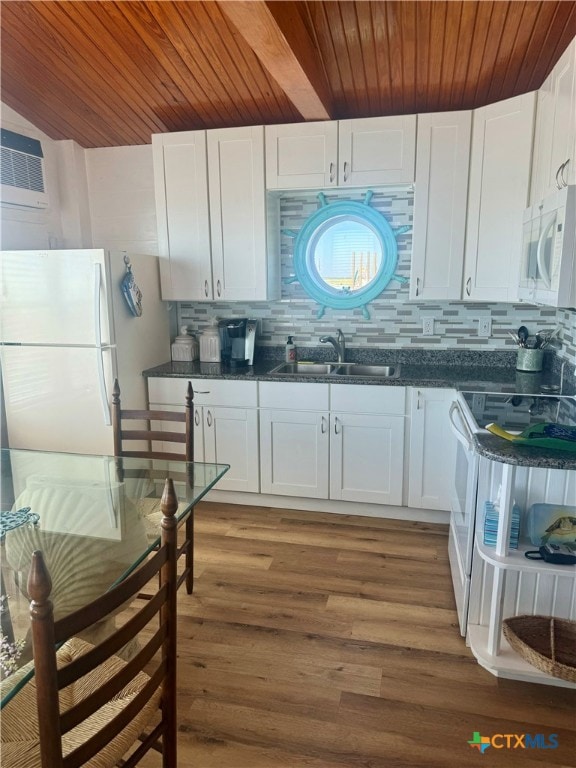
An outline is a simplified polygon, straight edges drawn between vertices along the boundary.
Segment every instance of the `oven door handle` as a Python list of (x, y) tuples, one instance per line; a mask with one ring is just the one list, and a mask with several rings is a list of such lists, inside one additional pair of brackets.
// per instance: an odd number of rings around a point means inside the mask
[[(538, 240), (537, 251), (536, 255), (537, 259), (537, 266), (540, 277), (547, 289), (551, 289), (551, 276), (548, 268), (544, 261), (544, 244), (549, 232), (556, 223), (556, 215), (554, 214), (542, 230)], [(552, 269), (553, 263), (553, 254), (552, 252), (550, 268)], [(554, 243), (552, 243), (552, 248), (554, 247)]]
[[(460, 443), (469, 451), (473, 451), (472, 438), (472, 434), (467, 426), (461, 411), (456, 400), (451, 405), (449, 411), (449, 415), (452, 431)], [(454, 417), (454, 412), (457, 412), (461, 427), (461, 429), (456, 423)]]

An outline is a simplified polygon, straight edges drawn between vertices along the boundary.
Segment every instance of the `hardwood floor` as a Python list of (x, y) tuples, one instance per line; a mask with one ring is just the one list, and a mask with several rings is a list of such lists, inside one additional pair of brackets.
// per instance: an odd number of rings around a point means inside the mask
[[(492, 766), (575, 766), (575, 692), (553, 687), (498, 680), (479, 666), (459, 635), (447, 555), (447, 526), (205, 502), (197, 507), (196, 578), (194, 595), (179, 591), (179, 664), (178, 668), (179, 766), (199, 768), (395, 768)], [(489, 748), (484, 756), (467, 744), (474, 734), (558, 734), (558, 749)]]

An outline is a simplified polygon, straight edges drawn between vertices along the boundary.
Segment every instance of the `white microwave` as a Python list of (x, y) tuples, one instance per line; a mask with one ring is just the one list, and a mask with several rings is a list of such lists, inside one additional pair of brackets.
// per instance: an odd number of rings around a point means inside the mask
[(523, 236), (521, 264), (518, 295), (520, 300), (558, 307), (572, 308), (576, 306), (576, 185), (571, 185), (555, 192), (536, 204), (525, 210), (523, 221)]

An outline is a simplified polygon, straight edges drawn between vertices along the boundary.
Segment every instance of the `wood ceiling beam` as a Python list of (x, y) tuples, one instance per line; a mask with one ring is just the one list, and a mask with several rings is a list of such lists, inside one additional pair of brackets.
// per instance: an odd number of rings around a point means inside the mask
[(263, 66), (274, 79), (306, 121), (331, 119), (332, 101), (329, 86), (315, 45), (294, 3), (288, 2), (275, 2), (268, 4), (262, 0), (225, 0), (219, 3), (222, 12), (255, 53)]

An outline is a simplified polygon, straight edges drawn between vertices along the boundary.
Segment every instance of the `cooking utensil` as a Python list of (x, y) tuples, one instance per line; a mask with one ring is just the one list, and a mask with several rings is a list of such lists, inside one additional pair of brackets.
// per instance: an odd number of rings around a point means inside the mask
[(535, 348), (540, 349), (538, 348), (542, 348), (542, 347), (545, 342), (544, 338), (541, 332), (539, 331), (538, 331), (535, 338), (536, 339), (535, 344)]
[(545, 332), (540, 330), (537, 334), (537, 340), (540, 340), (539, 344), (539, 348), (543, 348), (547, 346), (553, 338), (555, 338), (559, 333), (562, 327), (558, 326), (552, 331)]
[(519, 345), (526, 348), (526, 343), (528, 339), (529, 335), (528, 329), (524, 326), (520, 326), (517, 332), (518, 337), (519, 341)]
[(516, 334), (510, 331), (508, 331), (508, 334), (519, 347), (520, 345), (520, 340)]

